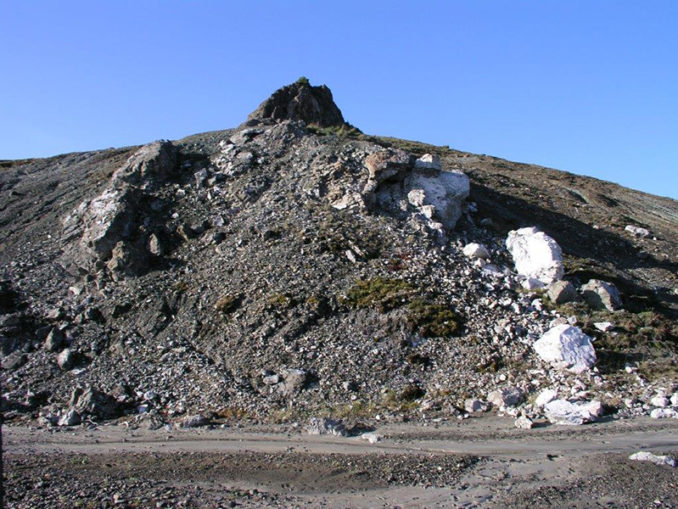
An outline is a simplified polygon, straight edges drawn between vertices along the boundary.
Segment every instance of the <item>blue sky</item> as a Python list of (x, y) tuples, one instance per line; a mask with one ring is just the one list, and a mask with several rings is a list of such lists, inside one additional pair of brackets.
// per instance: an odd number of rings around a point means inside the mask
[(22, 158), (143, 143), (161, 138), (175, 139), (198, 132), (234, 127), (276, 89), (305, 75), (315, 84), (328, 84), (346, 119), (367, 133), (400, 137), (557, 168), (612, 181), (652, 193), (678, 198), (678, 3), (674, 1), (431, 1), (269, 1), (265, 2), (187, 1), (0, 1), (0, 68), (0, 159)]

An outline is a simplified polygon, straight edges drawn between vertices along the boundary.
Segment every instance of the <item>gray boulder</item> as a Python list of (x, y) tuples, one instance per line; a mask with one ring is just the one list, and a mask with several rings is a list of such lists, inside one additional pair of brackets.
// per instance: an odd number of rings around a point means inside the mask
[(73, 426), (77, 425), (81, 423), (81, 417), (79, 413), (75, 409), (71, 408), (60, 418), (58, 422), (58, 426)]
[(103, 419), (110, 419), (118, 417), (122, 413), (120, 405), (114, 397), (105, 393), (89, 387), (76, 399), (75, 408), (80, 414), (88, 414)]
[(73, 368), (77, 363), (79, 359), (79, 354), (73, 350), (67, 348), (59, 353), (57, 356), (57, 364), (62, 370), (67, 371)]
[(560, 280), (553, 283), (548, 287), (547, 294), (550, 300), (555, 304), (559, 305), (576, 300), (577, 294), (575, 287), (568, 281), (564, 281)]
[(190, 428), (201, 427), (206, 426), (210, 424), (210, 420), (202, 414), (197, 414), (195, 415), (191, 415), (184, 418), (181, 423), (181, 428)]
[(515, 406), (522, 402), (524, 398), (524, 393), (519, 389), (514, 387), (510, 387), (493, 391), (488, 394), (487, 401), (496, 407), (500, 408), (504, 407)]
[(622, 308), (622, 303), (619, 291), (614, 284), (600, 280), (593, 279), (581, 287), (582, 296), (591, 308), (598, 310), (603, 310), (614, 311)]
[(311, 435), (326, 435), (345, 436), (347, 435), (347, 431), (343, 422), (344, 421), (324, 418), (311, 418), (306, 428), (307, 433)]

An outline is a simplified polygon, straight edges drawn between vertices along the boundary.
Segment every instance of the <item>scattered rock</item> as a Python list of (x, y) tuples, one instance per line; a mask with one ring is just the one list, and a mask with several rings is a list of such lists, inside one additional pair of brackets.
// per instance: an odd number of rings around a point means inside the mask
[(555, 304), (559, 305), (574, 301), (577, 297), (577, 293), (575, 288), (570, 281), (556, 281), (548, 287), (547, 294), (550, 300)]
[(58, 424), (60, 426), (73, 426), (77, 425), (81, 423), (81, 417), (79, 413), (74, 409), (70, 409), (59, 419)]
[(516, 428), (523, 429), (531, 429), (534, 425), (533, 421), (527, 417), (525, 416), (520, 416), (519, 418), (515, 420), (514, 424)]
[(286, 396), (291, 397), (295, 395), (305, 387), (308, 381), (308, 374), (305, 370), (299, 369), (290, 369), (283, 372), (284, 381), (283, 384), (283, 392)]
[(212, 422), (205, 416), (201, 414), (194, 414), (196, 415), (191, 415), (184, 418), (181, 422), (181, 428), (193, 428), (207, 426)]
[(372, 432), (368, 432), (360, 435), (360, 438), (367, 441), (371, 444), (372, 444), (380, 442), (383, 438), (383, 436), (379, 434)]
[(509, 232), (506, 242), (506, 246), (512, 256), (517, 272), (525, 277), (535, 279), (541, 282), (544, 286), (549, 285), (555, 281), (562, 279), (564, 272), (561, 248), (554, 239), (534, 227), (529, 227)]
[(46, 351), (52, 352), (56, 352), (60, 350), (65, 344), (66, 339), (64, 334), (62, 330), (55, 327), (50, 330), (45, 340), (44, 347)]
[(425, 170), (432, 170), (438, 172), (442, 169), (442, 164), (440, 159), (438, 156), (430, 154), (425, 154), (415, 160), (414, 165), (414, 169)]
[(660, 419), (671, 418), (678, 419), (678, 411), (670, 408), (654, 408), (650, 413), (650, 417), (654, 419)]
[(488, 394), (487, 401), (498, 408), (504, 408), (518, 405), (524, 398), (524, 393), (519, 389), (514, 387), (510, 387), (493, 391)]
[(69, 349), (65, 349), (57, 355), (57, 364), (62, 370), (67, 371), (75, 367), (79, 360), (79, 355), (76, 351)]
[(577, 327), (566, 324), (561, 324), (550, 329), (532, 346), (541, 359), (551, 364), (557, 369), (565, 369), (574, 373), (580, 373), (592, 367), (596, 361), (596, 354), (590, 338)]
[(306, 428), (307, 433), (311, 435), (325, 435), (346, 436), (347, 434), (346, 428), (343, 421), (324, 418), (311, 418)]
[(622, 303), (620, 295), (615, 285), (601, 280), (592, 279), (587, 284), (583, 285), (581, 289), (583, 298), (592, 309), (614, 311), (622, 308)]
[(640, 237), (647, 237), (650, 235), (650, 231), (644, 228), (632, 225), (628, 225), (625, 227), (625, 231), (629, 232), (635, 236)]
[(464, 247), (463, 252), (466, 256), (472, 259), (489, 259), (490, 255), (487, 249), (484, 245), (477, 243), (469, 243)]
[(118, 417), (123, 412), (115, 398), (105, 393), (92, 388), (88, 387), (78, 398), (75, 404), (75, 409), (82, 415), (87, 414), (100, 419), (110, 419)]
[(594, 323), (594, 327), (598, 330), (602, 332), (608, 332), (614, 329), (614, 325), (612, 322), (606, 321), (604, 322), (596, 322)]
[(12, 371), (17, 369), (25, 365), (28, 361), (28, 356), (23, 352), (19, 351), (15, 351), (10, 354), (4, 358), (2, 364), (2, 368), (8, 371)]
[(535, 401), (534, 406), (538, 408), (541, 408), (552, 401), (557, 398), (558, 392), (555, 390), (547, 388), (540, 392)]
[(603, 412), (602, 404), (598, 401), (593, 401), (586, 403), (572, 402), (563, 399), (559, 399), (547, 403), (544, 407), (544, 412), (548, 420), (553, 424), (570, 425), (579, 425), (595, 421), (602, 416)]
[(655, 406), (653, 407), (665, 408), (669, 406), (670, 404), (669, 399), (664, 396), (660, 395), (653, 397), (650, 401), (650, 405)]
[(489, 406), (487, 403), (478, 399), (465, 399), (465, 411), (469, 413), (484, 412), (488, 410)]

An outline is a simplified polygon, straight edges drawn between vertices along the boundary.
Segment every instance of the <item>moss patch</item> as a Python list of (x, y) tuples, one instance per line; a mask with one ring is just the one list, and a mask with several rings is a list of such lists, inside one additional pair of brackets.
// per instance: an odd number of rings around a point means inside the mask
[(421, 335), (425, 337), (445, 337), (453, 335), (458, 332), (460, 319), (448, 306), (438, 303), (430, 303), (420, 298), (411, 301), (408, 307), (408, 312), (406, 320), (407, 325), (410, 331), (418, 330)]
[(414, 288), (406, 281), (398, 279), (392, 279), (381, 277), (365, 280), (358, 280), (354, 286), (349, 290), (344, 300), (344, 304), (352, 308), (358, 309), (367, 308), (373, 308), (383, 313), (401, 306), (407, 302), (414, 292)]

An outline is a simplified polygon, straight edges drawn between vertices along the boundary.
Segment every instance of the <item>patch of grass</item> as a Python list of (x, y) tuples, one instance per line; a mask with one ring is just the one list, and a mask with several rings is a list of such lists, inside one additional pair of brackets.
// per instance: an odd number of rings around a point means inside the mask
[(282, 310), (290, 308), (294, 305), (294, 300), (289, 296), (283, 293), (274, 293), (268, 298), (267, 303), (268, 307), (272, 309), (278, 310)]
[(330, 126), (324, 127), (313, 124), (306, 125), (307, 132), (320, 136), (338, 136), (344, 138), (356, 138), (363, 134), (358, 128), (348, 123), (336, 126)]
[(348, 291), (343, 303), (352, 308), (358, 309), (367, 308), (373, 308), (382, 313), (389, 311), (406, 303), (414, 292), (414, 288), (406, 281), (398, 279), (390, 279), (379, 276), (374, 278), (366, 280), (358, 280), (355, 285)]
[(408, 312), (406, 320), (406, 324), (411, 331), (418, 330), (423, 337), (445, 337), (453, 335), (459, 331), (459, 318), (448, 306), (438, 303), (429, 303), (420, 298), (411, 301), (408, 307)]
[(228, 406), (222, 408), (215, 412), (216, 417), (224, 419), (231, 421), (237, 421), (248, 420), (251, 418), (249, 414), (246, 410), (241, 407), (235, 406)]

